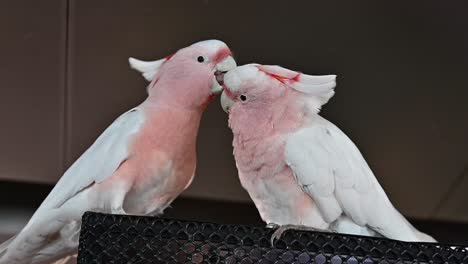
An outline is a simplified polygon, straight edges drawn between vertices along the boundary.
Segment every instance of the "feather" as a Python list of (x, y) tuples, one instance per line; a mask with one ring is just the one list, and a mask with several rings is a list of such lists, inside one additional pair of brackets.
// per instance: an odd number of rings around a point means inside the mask
[(0, 257), (5, 254), (8, 249), (8, 247), (14, 239), (15, 239), (16, 235), (12, 237), (5, 241), (1, 244), (0, 245)]
[(334, 89), (336, 85), (336, 75), (325, 75), (319, 76), (313, 75), (309, 75), (297, 72), (275, 65), (262, 65), (258, 66), (259, 70), (271, 76), (290, 87), (299, 92), (313, 96), (319, 99), (320, 105), (327, 103), (330, 98), (334, 95)]
[[(143, 122), (143, 114), (138, 108), (134, 108), (119, 117), (101, 134), (90, 148), (86, 150), (82, 156), (67, 170), (47, 197), (36, 211), (27, 224), (17, 236), (1, 245), (2, 248), (12, 247), (16, 250), (11, 252), (7, 248), (5, 254), (0, 254), (0, 263), (4, 263), (4, 258), (8, 259), (10, 254), (14, 256), (18, 254), (26, 256), (35, 252), (45, 245), (61, 237), (60, 230), (71, 233), (66, 237), (80, 229), (79, 225), (71, 226), (70, 221), (80, 221), (81, 211), (86, 210), (88, 202), (87, 194), (90, 186), (103, 181), (114, 173), (122, 162), (127, 158), (129, 145), (133, 135), (138, 132)], [(65, 228), (66, 226), (70, 226), (69, 230)]]
[(52, 263), (53, 264), (66, 264), (71, 260), (74, 258), (76, 258), (76, 255), (72, 255), (74, 256), (68, 256), (58, 260)]
[(163, 63), (168, 60), (168, 57), (163, 59), (152, 61), (144, 61), (140, 60), (130, 57), (128, 60), (131, 68), (136, 70), (140, 72), (146, 80), (150, 82), (153, 80)]
[[(397, 211), (391, 203), (358, 149), (350, 139), (336, 126), (324, 119), (318, 116), (310, 126), (300, 129), (288, 137), (285, 149), (286, 162), (292, 170), (300, 186), (315, 200), (323, 218), (330, 222), (337, 220), (342, 213), (352, 219), (354, 223), (362, 227), (368, 227), (376, 232), (393, 239), (408, 241), (419, 241), (424, 240), (423, 236)], [(431, 238), (424, 241), (436, 241)]]

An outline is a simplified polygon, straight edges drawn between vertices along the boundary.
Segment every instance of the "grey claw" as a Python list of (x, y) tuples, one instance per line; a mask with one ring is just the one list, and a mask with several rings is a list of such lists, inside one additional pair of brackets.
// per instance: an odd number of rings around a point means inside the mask
[[(283, 225), (279, 226), (274, 224), (277, 228), (273, 234), (270, 241), (273, 248), (275, 240), (279, 240), (284, 232), (288, 231), (289, 230), (308, 231), (323, 232), (335, 232), (336, 234), (336, 231), (321, 229), (310, 227), (298, 225)], [(268, 223), (267, 228), (269, 224)]]
[(272, 247), (274, 247), (275, 243), (275, 240), (279, 240), (284, 232), (288, 230), (289, 229), (287, 225), (285, 226), (278, 226), (278, 228), (276, 230), (272, 235), (270, 241)]
[(266, 228), (272, 229), (276, 229), (280, 227), (280, 225), (273, 223), (268, 223), (266, 226)]

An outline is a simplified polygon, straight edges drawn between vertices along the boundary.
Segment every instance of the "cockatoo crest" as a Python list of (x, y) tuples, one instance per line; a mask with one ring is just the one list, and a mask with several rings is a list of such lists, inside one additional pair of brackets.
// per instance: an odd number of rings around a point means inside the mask
[(297, 72), (284, 68), (280, 66), (272, 65), (259, 65), (258, 67), (260, 71), (261, 71), (281, 82), (286, 85), (302, 93), (307, 94), (319, 99), (320, 104), (322, 105), (328, 102), (328, 101), (334, 94), (334, 89), (336, 85), (336, 75), (323, 75), (321, 76), (309, 75)]
[(153, 80), (163, 63), (170, 59), (173, 56), (171, 55), (159, 60), (153, 61), (144, 61), (140, 60), (130, 57), (129, 60), (130, 67), (140, 72), (146, 80), (150, 82)]

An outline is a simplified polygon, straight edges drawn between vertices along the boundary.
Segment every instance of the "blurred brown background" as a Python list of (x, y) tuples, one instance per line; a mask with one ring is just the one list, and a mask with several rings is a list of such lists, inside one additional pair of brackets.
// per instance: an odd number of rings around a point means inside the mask
[[(420, 223), (441, 223), (426, 227), (435, 231), (468, 223), (468, 78), (468, 21), (466, 1), (393, 1), (389, 2), (363, 1), (218, 1), (210, 0), (174, 1), (56, 0), (44, 1), (22, 0), (5, 0), (0, 2), (0, 121), (0, 190), (4, 211), (0, 213), (0, 229), (12, 222), (17, 224), (3, 232), (12, 232), (24, 223), (17, 219), (25, 219), (32, 212), (18, 208), (35, 208), (64, 171), (118, 115), (145, 99), (146, 81), (129, 67), (126, 59), (130, 56), (146, 60), (161, 58), (198, 40), (216, 38), (225, 41), (234, 52), (239, 64), (254, 62), (279, 65), (312, 74), (338, 74), (338, 84), (335, 97), (324, 107), (322, 114), (345, 131), (361, 150), (394, 204), (402, 213)], [(227, 126), (227, 118), (217, 100), (209, 108), (202, 121), (198, 143), (199, 163), (194, 183), (173, 206), (174, 216), (212, 217), (224, 221), (259, 222), (258, 216), (238, 181), (231, 146), (232, 135)]]

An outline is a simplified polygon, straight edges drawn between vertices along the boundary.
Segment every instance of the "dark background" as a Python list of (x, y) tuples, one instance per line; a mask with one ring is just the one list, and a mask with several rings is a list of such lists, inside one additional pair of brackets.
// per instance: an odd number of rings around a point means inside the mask
[[(19, 0), (0, 1), (0, 150), (0, 183), (1, 203), (8, 207), (35, 208), (64, 171), (118, 115), (145, 99), (146, 83), (140, 75), (129, 68), (127, 58), (131, 56), (146, 60), (158, 59), (199, 40), (213, 38), (222, 39), (232, 48), (239, 64), (253, 62), (279, 65), (311, 74), (338, 74), (336, 94), (324, 108), (322, 114), (344, 130), (359, 147), (395, 206), (424, 230), (445, 241), (467, 241), (468, 237), (468, 76), (468, 21), (466, 1), (279, 1), (214, 1), (210, 0), (172, 1), (51, 0), (47, 1)], [(192, 185), (168, 212), (169, 216), (238, 223), (260, 223), (257, 213), (238, 181), (231, 149), (232, 136), (227, 126), (227, 119), (217, 100), (209, 108), (202, 121), (198, 144), (198, 171)]]

